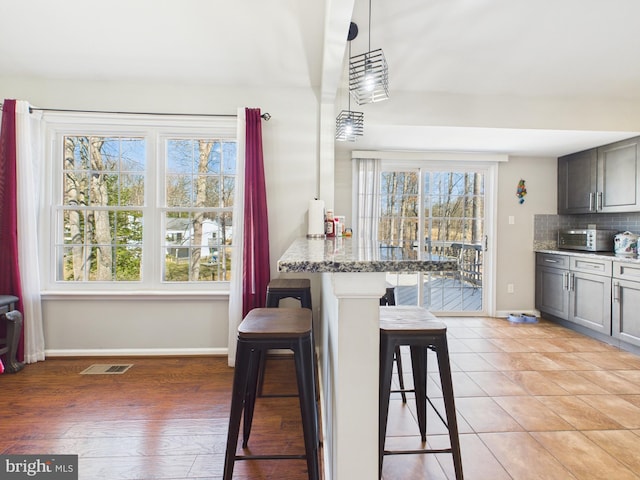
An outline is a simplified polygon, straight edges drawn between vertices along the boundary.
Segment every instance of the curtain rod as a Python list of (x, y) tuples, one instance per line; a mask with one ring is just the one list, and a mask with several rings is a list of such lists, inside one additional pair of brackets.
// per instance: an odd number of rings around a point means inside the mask
[[(148, 115), (171, 116), (186, 116), (209, 117), (230, 117), (237, 118), (237, 114), (202, 114), (172, 113), (162, 113), (140, 112), (129, 112), (115, 111), (93, 110), (65, 109), (42, 108), (29, 106), (29, 110), (31, 114), (34, 111), (45, 111), (71, 113), (91, 113), (114, 114), (137, 115)], [(261, 115), (261, 118), (266, 121), (270, 120), (271, 116), (267, 111)], [(0, 103), (0, 108), (2, 108), (2, 103)]]

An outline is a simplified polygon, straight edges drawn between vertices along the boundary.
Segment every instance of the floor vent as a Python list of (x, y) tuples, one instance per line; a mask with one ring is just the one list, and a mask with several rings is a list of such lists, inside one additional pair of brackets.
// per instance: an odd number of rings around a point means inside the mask
[(89, 367), (80, 373), (81, 374), (89, 375), (98, 374), (122, 374), (126, 372), (134, 364), (94, 364)]

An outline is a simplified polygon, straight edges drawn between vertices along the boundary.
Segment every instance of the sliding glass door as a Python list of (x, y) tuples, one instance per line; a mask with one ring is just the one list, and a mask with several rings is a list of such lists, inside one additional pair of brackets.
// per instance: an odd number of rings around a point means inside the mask
[(380, 214), (378, 228), (378, 239), (384, 249), (408, 247), (428, 253), (454, 259), (458, 262), (458, 270), (451, 272), (387, 274), (388, 288), (394, 288), (396, 304), (421, 305), (432, 311), (446, 313), (483, 312), (485, 308), (484, 301), (484, 258), (487, 245), (485, 229), (485, 170), (473, 168), (443, 170), (431, 168), (391, 168), (383, 166), (380, 176)]

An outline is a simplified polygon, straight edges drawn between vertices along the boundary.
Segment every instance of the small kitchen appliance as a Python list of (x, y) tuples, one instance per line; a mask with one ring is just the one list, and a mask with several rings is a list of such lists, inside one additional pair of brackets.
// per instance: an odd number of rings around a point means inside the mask
[(614, 252), (616, 256), (636, 256), (638, 249), (638, 240), (639, 236), (636, 234), (626, 231), (625, 232), (619, 233), (614, 236)]
[(588, 228), (588, 229), (559, 230), (558, 235), (558, 249), (574, 250), (594, 252), (603, 251), (613, 251), (614, 243), (614, 237), (617, 231), (613, 230), (604, 230)]

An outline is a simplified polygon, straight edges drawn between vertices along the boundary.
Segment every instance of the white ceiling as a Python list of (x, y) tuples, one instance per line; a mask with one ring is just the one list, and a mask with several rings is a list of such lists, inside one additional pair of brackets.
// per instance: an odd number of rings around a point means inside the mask
[[(0, 75), (65, 79), (154, 81), (229, 86), (304, 88), (312, 87), (326, 98), (333, 98), (343, 81), (347, 29), (351, 20), (357, 23), (361, 33), (352, 43), (353, 53), (367, 50), (369, 2), (362, 0), (117, 0), (102, 2), (81, 0), (0, 0)], [(640, 1), (628, 0), (372, 0), (371, 49), (383, 48), (389, 66), (391, 94), (444, 94), (478, 96), (515, 96), (554, 98), (580, 97), (640, 103), (640, 62), (636, 57), (640, 43)], [(557, 155), (631, 136), (634, 132), (604, 132), (538, 129), (491, 128), (414, 124), (408, 129), (378, 122), (365, 123), (366, 134), (362, 141), (340, 148), (369, 148), (384, 133), (387, 148), (484, 151), (529, 155)]]

